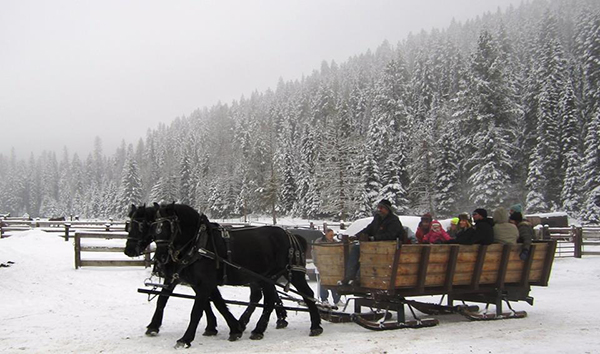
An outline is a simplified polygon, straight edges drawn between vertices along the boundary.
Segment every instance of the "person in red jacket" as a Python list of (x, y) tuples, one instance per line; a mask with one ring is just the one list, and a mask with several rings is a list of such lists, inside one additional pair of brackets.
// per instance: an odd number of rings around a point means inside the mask
[(444, 243), (452, 239), (442, 226), (439, 221), (435, 220), (431, 223), (430, 231), (423, 237), (423, 243), (429, 243), (433, 244)]
[(425, 235), (429, 232), (431, 227), (432, 217), (430, 213), (427, 213), (422, 216), (415, 235), (419, 243), (423, 243), (423, 239)]

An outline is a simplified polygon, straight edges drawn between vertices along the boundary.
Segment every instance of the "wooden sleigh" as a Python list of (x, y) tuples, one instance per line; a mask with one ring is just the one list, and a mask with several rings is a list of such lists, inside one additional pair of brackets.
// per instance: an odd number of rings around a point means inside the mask
[[(405, 245), (395, 241), (365, 242), (360, 243), (360, 286), (337, 285), (344, 277), (345, 265), (352, 244), (345, 238), (343, 243), (313, 245), (313, 253), (320, 276), (321, 286), (335, 290), (342, 294), (354, 296), (354, 314), (348, 318), (367, 328), (375, 330), (425, 327), (438, 325), (437, 319), (419, 319), (414, 309), (429, 315), (458, 313), (472, 320), (489, 320), (526, 317), (526, 311), (513, 311), (510, 302), (525, 301), (533, 306), (533, 298), (529, 296), (530, 286), (547, 286), (549, 279), (556, 249), (556, 241), (537, 241), (532, 244), (528, 258), (523, 261), (519, 256), (523, 245), (431, 245), (427, 244)], [(443, 295), (447, 300), (447, 305), (424, 303), (406, 298), (425, 295)], [(369, 313), (368, 320), (361, 311), (362, 306), (382, 314), (380, 321), (372, 321), (373, 313)], [(479, 312), (479, 306), (466, 305), (466, 301), (486, 304), (485, 311)], [(405, 306), (411, 311), (414, 320), (406, 321)], [(325, 320), (344, 321), (334, 316), (323, 316)], [(397, 313), (396, 321), (389, 322), (391, 312)], [(491, 304), (495, 305), (495, 312), (486, 312)], [(503, 312), (503, 303), (507, 304), (511, 311)], [(461, 301), (461, 305), (454, 305), (454, 301)]]

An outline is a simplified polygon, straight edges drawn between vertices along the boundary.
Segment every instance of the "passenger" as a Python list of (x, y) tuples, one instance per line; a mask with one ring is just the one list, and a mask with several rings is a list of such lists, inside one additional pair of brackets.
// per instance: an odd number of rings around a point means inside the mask
[(473, 237), (474, 230), (468, 218), (463, 217), (462, 213), (459, 217), (458, 230), (455, 239), (446, 243), (452, 243), (467, 244), (468, 240), (471, 240)]
[(422, 216), (415, 235), (419, 243), (423, 243), (423, 238), (430, 230), (431, 225), (432, 217), (430, 213), (427, 213)]
[[(329, 291), (331, 291), (333, 303), (339, 306), (343, 306), (343, 303), (341, 303), (341, 296), (333, 289), (329, 289), (319, 286), (320, 294), (321, 301), (328, 304), (328, 299)], [(334, 239), (335, 234), (332, 229), (327, 229), (323, 237), (316, 240), (315, 243), (317, 244), (330, 243), (334, 243), (338, 242)], [(320, 277), (319, 279), (319, 284), (320, 286)]]
[(509, 217), (508, 213), (504, 207), (498, 207), (494, 212), (493, 217), (494, 225), (493, 227), (494, 243), (499, 243), (506, 244), (515, 245), (519, 236), (519, 232), (517, 228), (513, 223), (509, 223)]
[(479, 244), (488, 245), (492, 243), (494, 238), (493, 224), (493, 220), (487, 217), (487, 211), (484, 209), (476, 209), (472, 214), (475, 221), (475, 227), (461, 231), (457, 236), (456, 242), (460, 244), (468, 244), (466, 245)]
[(459, 220), (458, 216), (454, 218), (452, 218), (451, 221), (449, 230), (447, 230), (448, 235), (453, 239), (455, 239), (457, 234), (459, 230), (458, 226)]
[(423, 238), (424, 243), (438, 244), (446, 242), (452, 240), (452, 239), (437, 220), (434, 220), (431, 224), (431, 229)]
[(510, 222), (514, 224), (518, 229), (519, 234), (518, 243), (523, 243), (523, 247), (520, 256), (521, 260), (525, 261), (529, 255), (530, 249), (534, 235), (534, 230), (531, 224), (528, 220), (524, 220), (522, 214), (519, 212), (514, 212), (510, 217)]
[[(402, 224), (399, 219), (394, 213), (391, 203), (388, 200), (384, 199), (378, 203), (376, 213), (372, 222), (367, 227), (356, 234), (360, 242), (393, 240), (400, 239), (402, 242), (406, 238)], [(360, 244), (354, 244), (350, 250), (348, 260), (346, 266), (346, 273), (343, 281), (338, 282), (338, 285), (358, 285), (356, 279), (359, 269)]]

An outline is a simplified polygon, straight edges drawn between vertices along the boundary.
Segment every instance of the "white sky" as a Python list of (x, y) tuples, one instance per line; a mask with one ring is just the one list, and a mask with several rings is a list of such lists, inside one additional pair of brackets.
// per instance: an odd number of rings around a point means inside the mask
[(92, 149), (95, 135), (102, 138), (105, 153), (112, 154), (122, 140), (134, 144), (160, 122), (168, 123), (178, 116), (188, 115), (197, 108), (214, 105), (218, 100), (228, 103), (252, 92), (276, 87), (278, 79), (293, 80), (320, 68), (322, 60), (343, 62), (350, 56), (374, 49), (386, 39), (395, 44), (409, 33), (447, 27), (453, 18), (462, 21), (512, 4), (517, 7), (521, 0), (399, 0), (331, 1), (325, 0), (283, 1), (164, 1), (146, 0), (50, 1), (2, 0), (0, 4), (0, 154), (9, 155), (12, 146), (21, 158), (47, 149), (61, 153), (63, 146), (85, 158)]

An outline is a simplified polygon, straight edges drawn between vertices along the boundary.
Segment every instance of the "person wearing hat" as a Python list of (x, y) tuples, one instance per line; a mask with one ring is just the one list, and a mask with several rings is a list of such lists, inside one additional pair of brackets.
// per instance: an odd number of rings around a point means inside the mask
[[(355, 235), (360, 242), (394, 240), (399, 239), (403, 242), (405, 238), (404, 229), (399, 219), (395, 214), (390, 201), (385, 198), (378, 203), (375, 215), (371, 223), (365, 228)], [(359, 270), (360, 244), (355, 244), (351, 248), (346, 266), (346, 272), (344, 280), (340, 282), (340, 285), (356, 285), (356, 276)]]
[(432, 220), (432, 215), (429, 213), (425, 213), (421, 218), (421, 220), (418, 225), (417, 231), (415, 235), (419, 243), (424, 243), (423, 239), (426, 234), (430, 232), (431, 224)]
[(459, 230), (459, 225), (458, 227), (459, 222), (459, 218), (457, 217), (455, 217), (451, 219), (450, 227), (447, 231), (448, 235), (453, 239), (455, 239), (457, 234)]
[(486, 210), (480, 208), (475, 210), (472, 214), (475, 224), (472, 229), (467, 229), (466, 232), (458, 232), (456, 242), (460, 244), (465, 244), (469, 245), (476, 244), (480, 244), (487, 245), (492, 244), (494, 239), (493, 220), (489, 218)]
[[(342, 306), (345, 304), (341, 300), (341, 295), (333, 289), (329, 289), (322, 287), (320, 281), (321, 281), (320, 276), (318, 276), (319, 290), (321, 301), (325, 304), (329, 304), (328, 301), (329, 293), (330, 291), (333, 299), (333, 304), (338, 306)], [(335, 237), (335, 233), (332, 229), (328, 228), (325, 231), (324, 236), (314, 241), (316, 244), (331, 243), (336, 243)], [(313, 262), (315, 262), (314, 255), (313, 253)]]
[(529, 255), (531, 244), (534, 237), (534, 230), (531, 224), (528, 220), (524, 219), (520, 212), (515, 212), (510, 215), (510, 222), (516, 225), (519, 234), (518, 243), (523, 243), (522, 250), (520, 254), (520, 258), (525, 261)]
[(509, 215), (507, 210), (503, 207), (499, 207), (494, 211), (493, 215), (494, 227), (493, 225), (494, 237), (494, 243), (500, 243), (505, 244), (516, 245), (519, 234), (517, 227), (513, 224), (509, 222)]

